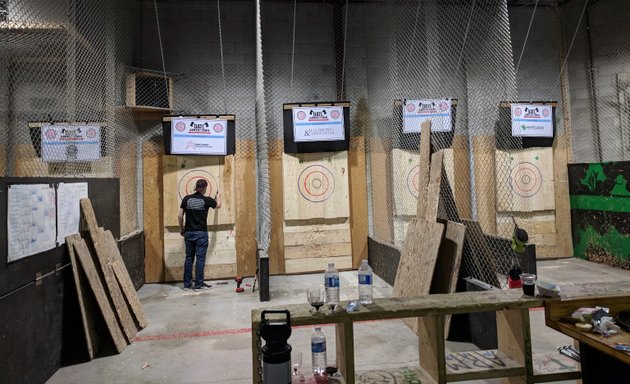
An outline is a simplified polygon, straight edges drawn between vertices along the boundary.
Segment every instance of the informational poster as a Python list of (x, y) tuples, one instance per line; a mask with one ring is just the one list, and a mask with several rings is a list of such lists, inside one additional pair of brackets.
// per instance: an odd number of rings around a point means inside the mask
[(512, 131), (512, 136), (519, 137), (553, 137), (553, 133), (552, 106), (542, 105), (520, 104), (511, 104)]
[(52, 249), (56, 247), (56, 224), (55, 189), (47, 184), (22, 184), (20, 185), (10, 185), (8, 189), (7, 221), (8, 255), (9, 262)]
[(92, 161), (100, 159), (101, 147), (100, 133), (101, 127), (97, 125), (43, 125), (41, 129), (42, 160), (48, 162), (85, 161)]
[(173, 118), (171, 122), (171, 154), (188, 155), (227, 155), (227, 120), (180, 118)]
[(345, 136), (343, 107), (296, 107), (292, 109), (293, 114), (294, 142), (335, 141), (341, 141), (345, 140)]
[(65, 237), (79, 232), (80, 216), (80, 198), (88, 198), (88, 183), (82, 182), (80, 183), (59, 183), (57, 190), (57, 241), (60, 245), (65, 243)]
[(452, 115), (451, 113), (452, 99), (426, 99), (424, 100), (405, 100), (403, 106), (403, 133), (417, 133), (421, 131), (421, 124), (426, 121), (431, 121), (431, 132), (448, 132), (452, 131)]

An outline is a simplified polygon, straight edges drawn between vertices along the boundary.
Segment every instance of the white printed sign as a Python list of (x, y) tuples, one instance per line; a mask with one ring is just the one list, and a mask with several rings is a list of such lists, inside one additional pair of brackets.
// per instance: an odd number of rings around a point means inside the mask
[(8, 187), (7, 220), (8, 254), (7, 261), (9, 262), (52, 249), (56, 247), (56, 222), (55, 189), (46, 184), (25, 184), (21, 185), (12, 185)]
[(511, 104), (512, 130), (512, 136), (519, 137), (553, 137), (553, 133), (552, 106), (535, 105), (525, 104)]
[(88, 198), (88, 182), (82, 182), (80, 183), (59, 183), (57, 190), (57, 241), (60, 245), (65, 243), (65, 237), (79, 232), (80, 216), (80, 198)]
[(345, 140), (344, 118), (343, 113), (343, 107), (325, 107), (297, 107), (292, 110), (293, 116), (294, 142), (335, 141)]
[(188, 155), (227, 155), (227, 120), (203, 119), (179, 118), (173, 118), (171, 122), (171, 154)]
[(452, 103), (451, 99), (427, 99), (423, 100), (405, 100), (403, 107), (403, 133), (416, 133), (421, 131), (421, 124), (425, 121), (431, 121), (431, 132), (448, 132), (452, 131), (452, 124), (451, 107)]
[(101, 143), (100, 126), (96, 125), (43, 125), (41, 129), (42, 160), (46, 162), (87, 161), (100, 160)]

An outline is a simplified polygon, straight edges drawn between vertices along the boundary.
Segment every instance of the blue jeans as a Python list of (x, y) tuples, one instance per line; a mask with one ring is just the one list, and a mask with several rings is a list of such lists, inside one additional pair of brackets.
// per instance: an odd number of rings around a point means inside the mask
[(208, 233), (205, 231), (187, 231), (184, 236), (186, 247), (186, 253), (184, 269), (184, 288), (191, 288), (192, 284), (192, 267), (196, 255), (195, 281), (194, 287), (198, 288), (202, 287), (204, 280), (204, 271), (206, 254), (208, 246)]

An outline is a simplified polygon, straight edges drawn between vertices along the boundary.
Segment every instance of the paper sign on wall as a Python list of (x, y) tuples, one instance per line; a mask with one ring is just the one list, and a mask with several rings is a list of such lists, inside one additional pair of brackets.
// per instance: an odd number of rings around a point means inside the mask
[(80, 198), (88, 198), (88, 182), (82, 182), (80, 183), (59, 183), (57, 190), (57, 228), (58, 236), (57, 240), (59, 244), (65, 244), (65, 237), (79, 232), (80, 216)]
[(43, 125), (41, 129), (42, 160), (46, 162), (85, 161), (92, 161), (100, 159), (101, 139), (100, 131), (101, 127), (97, 125)]
[(512, 136), (519, 137), (553, 137), (553, 133), (552, 106), (524, 104), (511, 104), (512, 131)]
[(297, 107), (292, 109), (293, 117), (294, 138), (295, 142), (332, 141), (336, 141), (345, 140), (344, 118), (343, 113), (343, 107), (325, 107)]
[(171, 122), (171, 154), (188, 155), (227, 155), (227, 121), (223, 120), (209, 119), (173, 118)]
[(431, 121), (431, 132), (448, 132), (452, 131), (452, 126), (451, 107), (452, 103), (451, 99), (427, 99), (423, 100), (405, 100), (403, 107), (403, 133), (417, 133), (421, 131), (421, 124), (425, 121)]

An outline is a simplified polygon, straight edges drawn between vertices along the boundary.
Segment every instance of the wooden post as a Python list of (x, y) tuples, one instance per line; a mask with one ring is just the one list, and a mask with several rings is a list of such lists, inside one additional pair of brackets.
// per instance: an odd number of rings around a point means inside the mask
[(445, 349), (444, 322), (445, 318), (443, 314), (436, 316), (418, 317), (419, 360), (421, 369), (427, 374), (436, 382), (441, 384), (446, 382)]
[(468, 140), (467, 136), (459, 136), (454, 136), (452, 145), (453, 153), (453, 170), (454, 178), (453, 193), (459, 217), (462, 218), (472, 219), (471, 195), (470, 174), (469, 149)]
[(146, 283), (164, 282), (165, 278), (164, 257), (163, 218), (163, 190), (162, 181), (163, 177), (162, 154), (162, 148), (158, 143), (152, 142), (145, 142), (143, 145), (143, 213), (145, 241), (145, 279)]
[(337, 367), (344, 378), (347, 384), (354, 384), (355, 377), (354, 364), (354, 346), (353, 325), (353, 321), (348, 321), (335, 324), (336, 338), (336, 347)]
[(269, 175), (271, 199), (271, 222), (272, 228), (270, 244), (268, 251), (269, 259), (269, 270), (270, 274), (285, 274), (284, 240), (284, 235), (283, 231), (284, 225), (284, 206), (283, 202), (284, 198), (283, 187), (283, 149), (284, 145), (282, 139), (270, 141), (268, 145), (269, 161)]
[(389, 204), (390, 199), (387, 197), (391, 195), (392, 188), (391, 151), (391, 144), (386, 138), (378, 137), (373, 137), (370, 141), (370, 155), (371, 191), (373, 219), (373, 232), (375, 237), (383, 242), (394, 243), (393, 210), (393, 204)]
[(503, 382), (512, 384), (521, 383), (533, 384), (532, 348), (531, 343), (531, 336), (529, 316), (529, 309), (524, 308), (520, 309), (516, 309), (497, 311), (496, 315), (498, 346), (498, 350), (497, 354), (503, 354), (510, 359), (521, 365), (525, 366), (526, 370), (526, 376), (520, 376), (505, 378)]
[(430, 165), (431, 153), (430, 155), (431, 133), (431, 121), (426, 121), (421, 124), (421, 141), (419, 149), (420, 155), (418, 178), (418, 184), (419, 188), (418, 192), (417, 213), (417, 218), (423, 220), (425, 219), (427, 208), (427, 197), (429, 181)]
[(367, 184), (365, 150), (365, 136), (351, 137), (350, 148), (348, 152), (349, 182), (350, 222), (352, 249), (352, 264), (354, 268), (358, 268), (361, 264), (361, 260), (368, 258), (367, 250), (368, 228)]
[(567, 141), (565, 135), (558, 135), (554, 142), (553, 164), (554, 170), (554, 184), (555, 210), (556, 242), (556, 251), (554, 256), (559, 257), (573, 257), (573, 250), (569, 193), (569, 188), (567, 154)]
[(495, 153), (496, 149), (494, 136), (475, 136), (473, 140), (474, 166), (477, 215), (480, 223), (485, 234), (496, 234), (496, 191), (495, 187), (496, 183), (495, 174)]
[(236, 250), (237, 274), (243, 276), (249, 276), (254, 275), (256, 268), (257, 253), (256, 230), (256, 202), (255, 155), (254, 151), (255, 147), (255, 141), (251, 140), (239, 140), (236, 144), (235, 166), (236, 178), (236, 221), (235, 225), (236, 231)]

